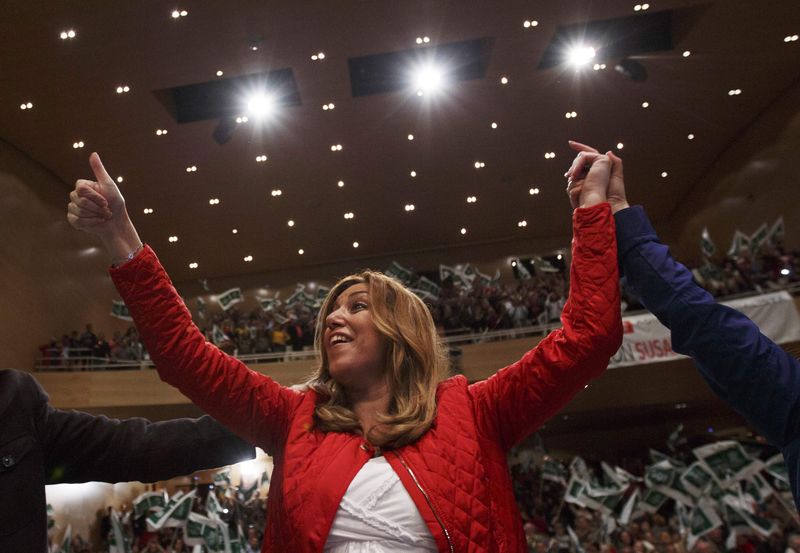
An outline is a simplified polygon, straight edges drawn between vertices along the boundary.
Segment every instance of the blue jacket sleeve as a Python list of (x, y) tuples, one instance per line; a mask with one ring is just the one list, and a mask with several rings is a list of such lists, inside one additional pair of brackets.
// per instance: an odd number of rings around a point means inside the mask
[[(788, 449), (797, 449), (800, 426), (800, 363), (780, 347), (763, 335), (752, 321), (740, 312), (717, 303), (711, 295), (693, 281), (690, 271), (671, 257), (667, 247), (660, 242), (643, 209), (636, 206), (619, 211), (615, 214), (621, 272), (649, 310), (671, 331), (673, 350), (693, 358), (703, 376), (715, 393), (740, 413), (773, 444), (783, 449), (788, 462)], [(798, 469), (789, 467), (794, 481)]]

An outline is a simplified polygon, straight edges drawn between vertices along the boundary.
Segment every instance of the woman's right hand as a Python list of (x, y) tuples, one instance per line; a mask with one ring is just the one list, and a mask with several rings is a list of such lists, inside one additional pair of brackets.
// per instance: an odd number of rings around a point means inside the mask
[(89, 162), (95, 177), (95, 181), (80, 179), (76, 181), (75, 189), (71, 192), (67, 212), (68, 222), (75, 228), (100, 237), (111, 257), (112, 263), (123, 261), (130, 258), (130, 254), (140, 248), (142, 244), (126, 210), (125, 201), (117, 186), (104, 167), (97, 153), (91, 153)]

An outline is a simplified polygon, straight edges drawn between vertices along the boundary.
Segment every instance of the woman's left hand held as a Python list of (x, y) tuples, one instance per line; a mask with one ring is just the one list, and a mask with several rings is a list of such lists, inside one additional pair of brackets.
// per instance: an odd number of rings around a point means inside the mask
[[(570, 142), (572, 147), (580, 150), (571, 167), (565, 175), (568, 179), (567, 192), (573, 209), (579, 207), (590, 207), (607, 201), (607, 195), (613, 163), (612, 159), (606, 154), (601, 154), (592, 148), (576, 143)], [(588, 166), (588, 171), (583, 177), (584, 169)]]

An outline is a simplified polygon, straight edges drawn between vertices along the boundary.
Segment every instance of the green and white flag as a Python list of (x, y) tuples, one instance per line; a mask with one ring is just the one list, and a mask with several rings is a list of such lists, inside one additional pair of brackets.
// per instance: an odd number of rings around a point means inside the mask
[(784, 223), (783, 216), (780, 216), (775, 222), (770, 229), (768, 235), (768, 240), (770, 244), (775, 245), (785, 236), (785, 228)]
[(288, 307), (292, 306), (298, 303), (303, 303), (307, 298), (305, 291), (305, 285), (298, 283), (295, 290), (285, 301), (285, 305)]
[(218, 518), (223, 509), (218, 500), (216, 494), (215, 489), (210, 489), (207, 496), (206, 505), (206, 510), (208, 514), (211, 518)]
[(545, 457), (542, 469), (542, 479), (559, 483), (563, 485), (566, 485), (568, 473), (562, 464), (556, 460), (548, 457)]
[(120, 319), (128, 321), (132, 321), (133, 320), (129, 312), (127, 307), (123, 301), (117, 300), (113, 300), (112, 305), (111, 316)]
[(572, 542), (575, 549), (576, 553), (586, 553), (580, 542), (577, 536), (571, 526), (567, 525), (567, 530), (569, 537)]
[(279, 300), (272, 298), (265, 298), (259, 300), (259, 304), (264, 312), (270, 312), (276, 309), (280, 304)]
[(230, 469), (223, 469), (215, 474), (213, 478), (214, 484), (216, 486), (227, 487), (231, 485)]
[(538, 271), (549, 273), (555, 273), (560, 272), (558, 268), (552, 265), (551, 261), (538, 256), (533, 259), (533, 263)]
[(181, 491), (177, 492), (170, 500), (161, 512), (154, 513), (147, 517), (147, 527), (149, 531), (154, 532), (162, 528), (182, 526), (186, 523), (193, 504), (196, 493), (196, 489), (185, 494)]
[(743, 247), (750, 247), (750, 240), (749, 236), (738, 230), (736, 230), (733, 237), (732, 242), (727, 254), (732, 257), (738, 257), (740, 252)]
[(641, 499), (636, 506), (637, 512), (641, 512), (653, 514), (658, 511), (661, 507), (669, 498), (665, 495), (653, 489), (647, 488), (643, 494)]
[(750, 237), (750, 249), (752, 255), (756, 255), (764, 243), (767, 239), (769, 235), (769, 230), (766, 223), (762, 223), (754, 233)]
[(257, 477), (250, 485), (246, 487), (241, 483), (239, 487), (237, 493), (238, 499), (243, 502), (247, 502), (251, 499), (253, 495), (260, 486), (262, 476)]
[(635, 488), (632, 494), (630, 494), (623, 508), (619, 517), (619, 522), (622, 524), (627, 525), (630, 521), (639, 496), (639, 489)]
[(423, 276), (421, 276), (415, 286), (416, 289), (421, 290), (429, 294), (434, 298), (438, 298), (440, 294), (440, 286), (431, 280)]
[(685, 465), (679, 461), (657, 450), (650, 448), (649, 453), (650, 457), (654, 464), (658, 463), (665, 460), (669, 461), (670, 464), (675, 467), (684, 467)]
[(714, 482), (714, 478), (711, 472), (704, 463), (697, 461), (691, 465), (681, 474), (680, 479), (683, 486), (690, 494), (696, 498), (706, 494), (708, 490)]
[(709, 500), (701, 499), (690, 513), (689, 526), (688, 549), (691, 550), (699, 538), (723, 524)]
[(131, 546), (130, 541), (125, 534), (123, 526), (120, 520), (119, 515), (116, 511), (112, 509), (111, 516), (111, 533), (109, 537), (109, 553), (131, 553)]
[(494, 277), (489, 276), (476, 270), (476, 278), (479, 285), (484, 286), (490, 286), (496, 284), (500, 279), (500, 272), (497, 268)]
[(212, 329), (212, 340), (214, 344), (218, 346), (222, 345), (225, 341), (229, 341), (227, 335), (215, 324)]
[(645, 479), (645, 484), (653, 490), (663, 494), (675, 500), (688, 505), (692, 505), (694, 501), (680, 483), (680, 470), (665, 459), (662, 461), (646, 468)]
[(687, 444), (687, 440), (682, 434), (684, 428), (683, 424), (679, 424), (673, 431), (669, 436), (667, 440), (667, 447), (670, 451), (674, 453), (678, 448), (683, 446)]
[(61, 545), (58, 553), (71, 553), (71, 547), (72, 535), (71, 537), (72, 530), (71, 525), (72, 524), (68, 525), (64, 534), (62, 538)]
[(414, 280), (414, 272), (395, 261), (392, 261), (391, 265), (383, 272), (385, 274), (407, 285), (408, 285)]
[(237, 287), (228, 290), (217, 296), (217, 302), (219, 303), (223, 310), (227, 311), (230, 307), (245, 300), (244, 299), (241, 288)]
[(716, 252), (716, 248), (711, 238), (707, 227), (703, 227), (701, 235), (701, 250), (704, 256), (709, 257), (713, 257)]
[(206, 304), (202, 297), (198, 296), (196, 299), (196, 305), (199, 318), (205, 319), (207, 312), (206, 308)]
[(273, 319), (280, 325), (287, 323), (290, 319), (282, 314), (278, 312), (273, 312), (272, 315)]
[(785, 463), (784, 458), (782, 454), (777, 454), (765, 461), (765, 465), (764, 470), (773, 477), (787, 484), (789, 484), (788, 472)]
[(584, 460), (579, 456), (575, 456), (571, 462), (569, 466), (570, 474), (575, 475), (579, 479), (586, 482), (591, 482), (592, 476)]
[(580, 479), (573, 473), (567, 485), (564, 497), (564, 501), (567, 503), (572, 503), (584, 507), (588, 507), (584, 501), (585, 499), (585, 491), (587, 486), (586, 482)]
[(621, 491), (625, 488), (627, 484), (610, 465), (604, 462), (601, 462), (601, 469), (603, 474), (603, 478), (605, 486), (611, 488)]
[(692, 451), (696, 457), (710, 469), (712, 475), (722, 488), (726, 488), (733, 483), (743, 479), (761, 470), (764, 466), (763, 462), (750, 458), (738, 442), (728, 440), (717, 442), (696, 448)]
[(316, 299), (322, 301), (327, 297), (330, 292), (331, 288), (324, 286), (318, 286), (317, 289), (316, 295)]
[(520, 279), (525, 280), (531, 280), (532, 276), (528, 269), (524, 265), (520, 259), (517, 259), (514, 266), (516, 269)]
[(133, 501), (134, 518), (138, 518), (151, 511), (161, 511), (167, 503), (167, 497), (165, 491), (160, 491), (158, 492), (146, 492), (138, 496)]
[(191, 511), (188, 517), (184, 531), (184, 541), (187, 545), (194, 546), (203, 546), (212, 552), (220, 552), (224, 551), (224, 539), (220, 528), (221, 524), (218, 519), (203, 516)]
[(614, 469), (616, 473), (619, 480), (626, 486), (632, 482), (639, 483), (643, 483), (644, 479), (636, 476), (621, 468), (622, 467), (615, 466)]
[[(739, 518), (744, 520), (749, 530), (742, 530), (741, 533), (747, 533), (751, 534), (754, 532), (764, 538), (768, 538), (773, 533), (777, 530), (777, 526), (771, 521), (750, 512), (736, 501), (732, 500), (728, 497), (726, 497), (725, 505), (726, 509), (733, 511)], [(741, 523), (737, 520), (737, 524), (741, 527)]]

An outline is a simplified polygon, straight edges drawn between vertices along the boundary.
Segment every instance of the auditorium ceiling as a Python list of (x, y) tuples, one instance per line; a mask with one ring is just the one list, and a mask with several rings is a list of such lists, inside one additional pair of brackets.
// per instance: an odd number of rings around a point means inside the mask
[[(470, 2), (362, 0), (323, 1), (181, 0), (171, 3), (138, 0), (50, 2), (5, 2), (0, 35), (0, 137), (53, 173), (69, 189), (76, 178), (89, 177), (88, 154), (98, 150), (122, 190), (141, 236), (156, 248), (176, 282), (482, 244), (496, 244), (500, 253), (510, 244), (540, 244), (559, 237), (568, 244), (569, 220), (562, 176), (573, 158), (566, 141), (573, 138), (616, 151), (624, 158), (631, 198), (645, 201), (654, 220), (666, 221), (681, 209), (736, 138), (797, 83), (800, 72), (800, 4), (795, 0), (656, 0), (646, 5), (630, 0), (562, 0)], [(261, 118), (248, 110), (246, 98), (264, 87), (271, 112)], [(565, 49), (581, 46), (586, 57), (581, 68), (565, 63)], [(410, 81), (416, 63), (428, 68), (427, 82)], [(439, 90), (430, 89), (438, 71), (443, 80)]]

